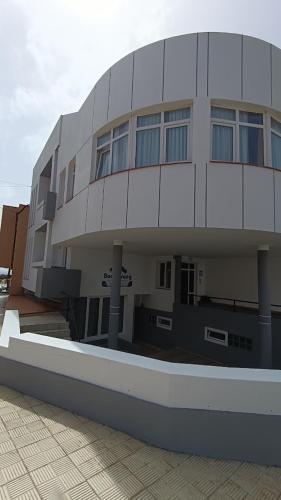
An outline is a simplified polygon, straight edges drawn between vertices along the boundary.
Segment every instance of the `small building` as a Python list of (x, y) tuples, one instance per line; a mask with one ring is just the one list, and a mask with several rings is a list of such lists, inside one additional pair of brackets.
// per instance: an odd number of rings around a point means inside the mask
[(8, 287), (10, 295), (22, 295), (24, 291), (22, 285), (26, 241), (28, 220), (29, 216), (29, 206), (27, 205), (12, 206), (4, 205), (2, 211), (2, 216), (0, 228), (0, 267), (8, 270), (7, 280), (9, 284)]
[(69, 300), (73, 339), (97, 343), (108, 338), (110, 347), (116, 347), (117, 336), (130, 342), (138, 338), (163, 346), (181, 346), (230, 366), (281, 368), (281, 74), (281, 49), (258, 39), (237, 34), (217, 33), (199, 33), (174, 37), (151, 44), (128, 55), (114, 65), (100, 78), (79, 110), (59, 118), (34, 168), (23, 283), (23, 287), (41, 298)]

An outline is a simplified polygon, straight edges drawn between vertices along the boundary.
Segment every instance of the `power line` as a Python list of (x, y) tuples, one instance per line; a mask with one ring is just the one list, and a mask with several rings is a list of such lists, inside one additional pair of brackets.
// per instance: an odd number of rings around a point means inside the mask
[[(2, 180), (0, 178), (0, 183), (8, 184), (7, 185), (7, 187), (12, 187), (16, 186), (23, 187), (31, 188), (31, 186), (30, 185), (26, 185), (21, 183), (17, 183), (12, 181), (8, 181)], [(4, 185), (3, 187), (5, 187)]]

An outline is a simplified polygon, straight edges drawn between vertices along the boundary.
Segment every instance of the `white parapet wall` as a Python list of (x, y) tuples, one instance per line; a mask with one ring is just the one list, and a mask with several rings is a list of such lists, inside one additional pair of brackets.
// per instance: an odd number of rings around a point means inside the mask
[[(118, 395), (129, 397), (136, 405), (145, 404), (157, 405), (161, 409), (185, 411), (211, 415), (211, 414), (230, 415), (235, 426), (235, 414), (240, 421), (242, 415), (263, 417), (264, 426), (273, 416), (281, 425), (281, 370), (246, 369), (171, 363), (75, 342), (28, 333), (20, 334), (18, 311), (6, 311), (0, 342), (0, 364), (7, 360), (14, 362), (19, 370), (21, 366), (35, 368), (47, 374), (53, 374), (63, 377), (63, 381), (78, 381), (91, 386), (106, 390), (107, 398)], [(257, 461), (276, 464), (276, 457), (261, 459), (258, 455)], [(230, 450), (227, 455), (236, 458), (236, 454)], [(45, 387), (42, 387), (42, 400), (45, 395)], [(76, 393), (72, 393), (72, 398), (75, 403)], [(250, 454), (243, 458), (252, 459)], [(207, 454), (213, 454), (208, 447)], [(118, 411), (122, 411), (122, 403)], [(114, 420), (110, 419), (113, 426)], [(132, 432), (130, 427), (127, 432)], [(105, 418), (107, 424), (109, 419)], [(123, 406), (125, 412), (125, 402)]]

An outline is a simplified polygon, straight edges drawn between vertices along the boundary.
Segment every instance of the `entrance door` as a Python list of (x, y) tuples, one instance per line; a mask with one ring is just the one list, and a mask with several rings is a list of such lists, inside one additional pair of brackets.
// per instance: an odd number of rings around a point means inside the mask
[(181, 304), (194, 305), (195, 301), (196, 285), (196, 271), (195, 264), (191, 263), (184, 263), (183, 261), (181, 269)]
[[(85, 327), (85, 341), (89, 341), (108, 337), (109, 322), (110, 304), (110, 299), (111, 298), (107, 297), (88, 298), (87, 301), (86, 324)], [(123, 330), (123, 324), (124, 302), (124, 296), (120, 296), (120, 307), (119, 330), (120, 334)]]

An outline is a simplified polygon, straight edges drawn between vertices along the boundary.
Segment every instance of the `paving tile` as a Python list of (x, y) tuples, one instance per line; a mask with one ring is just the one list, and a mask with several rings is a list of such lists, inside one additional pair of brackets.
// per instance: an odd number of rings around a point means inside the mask
[(87, 446), (70, 454), (69, 455), (70, 459), (72, 460), (75, 465), (79, 465), (83, 463), (92, 458), (96, 458), (97, 454), (94, 448), (90, 445)]
[(36, 486), (44, 483), (51, 479), (55, 478), (56, 476), (55, 472), (53, 470), (50, 465), (46, 465), (46, 466), (41, 467), (31, 472), (30, 475), (33, 481)]
[(155, 497), (148, 491), (146, 490), (144, 491), (143, 491), (136, 496), (135, 495), (134, 500), (154, 500)]
[(91, 459), (81, 464), (77, 465), (77, 467), (84, 477), (86, 479), (88, 479), (100, 472), (104, 469), (100, 462), (98, 462), (95, 458), (91, 458)]
[(7, 453), (13, 450), (15, 450), (15, 447), (12, 441), (10, 439), (9, 441), (5, 441), (1, 443), (0, 444), (0, 455), (6, 454)]
[(10, 452), (0, 456), (0, 469), (7, 467), (21, 461), (21, 458), (19, 454), (16, 450)]
[(53, 498), (61, 498), (62, 494), (65, 492), (65, 488), (61, 481), (60, 482), (59, 478), (53, 478), (55, 479), (51, 479), (46, 482), (42, 484), (37, 486), (37, 489), (41, 498), (45, 500)]
[(144, 486), (149, 486), (155, 482), (169, 472), (171, 468), (166, 462), (162, 461), (153, 461), (137, 470), (136, 469), (134, 473)]
[(132, 475), (120, 481), (116, 482), (113, 486), (106, 490), (100, 493), (99, 496), (101, 500), (127, 500), (131, 499), (138, 493), (143, 489), (143, 485)]
[(56, 476), (59, 476), (64, 473), (69, 471), (70, 470), (75, 468), (75, 466), (68, 456), (65, 456), (51, 463), (50, 466)]
[(24, 459), (30, 457), (31, 457), (37, 454), (41, 451), (37, 443), (32, 443), (34, 444), (31, 444), (22, 448), (18, 449), (18, 452), (22, 459)]
[(61, 481), (65, 488), (65, 490), (67, 490), (84, 482), (84, 478), (80, 472), (76, 469), (72, 469), (72, 470), (63, 474), (59, 476), (60, 481)]
[(40, 496), (36, 489), (31, 489), (33, 490), (30, 490), (26, 493), (17, 497), (16, 500), (40, 500)]
[(13, 499), (23, 494), (28, 492), (30, 490), (34, 489), (34, 485), (28, 473), (24, 475), (15, 479), (7, 484), (7, 489), (10, 496)]
[(23, 462), (18, 462), (3, 469), (1, 469), (1, 474), (2, 474), (4, 478), (6, 483), (21, 476), (26, 474), (27, 472), (26, 468)]
[(66, 454), (63, 451), (60, 447), (57, 447), (50, 450), (43, 452), (37, 454), (30, 457), (24, 459), (24, 462), (28, 470), (31, 471), (55, 461), (55, 460), (60, 458)]
[(65, 498), (68, 500), (98, 500), (98, 496), (95, 494), (90, 486), (87, 482), (85, 482), (73, 488), (66, 493)]
[(162, 478), (149, 487), (148, 489), (157, 499), (162, 500), (170, 499), (173, 495), (175, 497), (181, 490), (187, 486), (187, 483), (181, 475), (176, 473), (173, 469), (173, 471), (167, 474)]
[(9, 494), (6, 486), (1, 486), (0, 489), (0, 500), (10, 500), (11, 498)]
[(251, 493), (257, 484), (262, 474), (262, 470), (259, 466), (252, 464), (248, 463), (244, 463), (240, 465), (232, 476), (231, 479), (243, 489), (248, 493)]
[(237, 484), (230, 480), (226, 482), (215, 491), (210, 497), (211, 500), (224, 500), (228, 499), (235, 500), (242, 500), (246, 498), (247, 494), (248, 493)]

